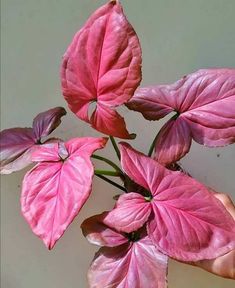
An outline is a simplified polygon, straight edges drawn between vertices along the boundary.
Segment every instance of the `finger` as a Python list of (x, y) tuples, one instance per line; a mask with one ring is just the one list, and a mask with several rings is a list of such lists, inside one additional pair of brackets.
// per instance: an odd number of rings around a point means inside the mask
[(202, 260), (194, 263), (194, 265), (208, 271), (212, 273), (220, 276), (226, 278), (235, 279), (235, 250), (232, 251), (226, 254), (215, 259), (209, 260)]
[(227, 210), (231, 215), (235, 221), (235, 207), (231, 199), (228, 195), (221, 193), (215, 193), (214, 196), (219, 200), (220, 200)]

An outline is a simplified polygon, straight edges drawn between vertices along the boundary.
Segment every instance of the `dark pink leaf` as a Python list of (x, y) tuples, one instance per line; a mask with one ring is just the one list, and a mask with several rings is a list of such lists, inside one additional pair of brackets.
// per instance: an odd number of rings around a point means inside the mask
[(161, 129), (156, 142), (155, 159), (160, 163), (164, 165), (170, 164), (170, 163), (178, 161), (178, 159), (183, 157), (189, 150), (191, 145), (192, 138), (190, 129), (188, 124), (184, 121), (183, 117), (180, 117), (174, 121), (170, 120)]
[(103, 133), (117, 137), (128, 139), (129, 138), (134, 138), (134, 134), (129, 134), (126, 128), (126, 125), (123, 117), (120, 116), (115, 110), (103, 105), (99, 104), (98, 103), (96, 109), (92, 115), (91, 120), (92, 127)]
[(135, 150), (127, 143), (121, 142), (120, 144), (121, 160), (121, 164), (124, 171), (133, 181), (152, 193), (154, 193), (158, 187), (163, 178), (167, 175), (171, 173), (171, 172), (160, 165), (156, 165), (156, 161), (147, 157), (141, 153)]
[(150, 202), (147, 202), (145, 197), (139, 194), (131, 192), (133, 193), (124, 194), (120, 196), (118, 200), (114, 209), (108, 213), (104, 219), (104, 223), (112, 227), (115, 227), (116, 230), (128, 233), (135, 231), (142, 227), (148, 219), (151, 212), (151, 206)]
[[(172, 135), (158, 141), (159, 145), (155, 146), (159, 154), (163, 154), (162, 148), (164, 149), (172, 144), (172, 139), (182, 128), (182, 121), (188, 126), (184, 134), (188, 133), (188, 137), (192, 138), (200, 144), (206, 145), (210, 147), (224, 146), (235, 142), (235, 69), (209, 69), (205, 70), (200, 70), (183, 78), (172, 85), (162, 85), (154, 87), (140, 88), (128, 104), (129, 109), (141, 112), (146, 119), (151, 120), (157, 120), (163, 117), (169, 113), (174, 111), (178, 114), (170, 121), (178, 121), (172, 127), (170, 132)], [(168, 156), (164, 161), (168, 163), (178, 160), (188, 152), (188, 148), (182, 144), (187, 137), (180, 132), (179, 142), (176, 146), (175, 153), (171, 153), (172, 159)], [(187, 139), (187, 147), (190, 142)], [(179, 123), (181, 127), (177, 127)]]
[(107, 212), (101, 213), (103, 214), (93, 216), (87, 219), (82, 223), (81, 227), (84, 235), (88, 240), (91, 243), (96, 245), (109, 247), (113, 247), (121, 245), (125, 243), (127, 243), (128, 239), (114, 229), (109, 226), (105, 225), (103, 221), (107, 214)]
[[(122, 166), (123, 169), (131, 179), (140, 185), (145, 184), (153, 196), (151, 203), (152, 214), (147, 225), (149, 235), (157, 247), (164, 253), (181, 261), (196, 261), (202, 259), (212, 259), (224, 254), (235, 248), (235, 222), (231, 216), (220, 202), (213, 195), (207, 188), (192, 178), (180, 172), (174, 172), (168, 170), (155, 161), (136, 151), (126, 144), (121, 144)], [(149, 203), (146, 198), (146, 205), (142, 204), (143, 211)], [(128, 204), (134, 210), (135, 200), (132, 205)], [(140, 214), (139, 204), (136, 208)], [(122, 211), (123, 215), (129, 211)], [(128, 206), (124, 203), (122, 207)], [(125, 223), (126, 227), (129, 224)]]
[[(103, 138), (78, 138), (73, 139), (66, 143), (64, 147), (58, 144), (54, 144), (57, 149), (57, 154), (53, 160), (51, 151), (49, 147), (48, 154), (45, 152), (46, 146), (36, 152), (35, 160), (47, 161), (38, 164), (30, 171), (26, 174), (23, 183), (21, 202), (22, 212), (34, 233), (41, 238), (49, 249), (52, 249), (56, 242), (63, 234), (66, 229), (83, 206), (90, 194), (91, 190), (92, 180), (94, 172), (93, 166), (90, 160), (90, 156), (95, 150), (103, 148), (107, 140)], [(59, 160), (64, 153), (65, 147), (68, 154), (68, 158), (63, 158)]]
[(66, 110), (62, 107), (57, 107), (48, 110), (39, 114), (34, 118), (33, 123), (33, 128), (34, 134), (36, 139), (40, 141), (41, 138), (44, 137), (48, 136), (50, 134), (60, 125), (62, 116), (66, 115)]
[(126, 244), (113, 248), (104, 247), (99, 250), (88, 272), (89, 287), (93, 288), (97, 287), (110, 288), (141, 288), (145, 287), (154, 288), (166, 288), (167, 286), (166, 276), (167, 272), (167, 256), (164, 255), (157, 250), (148, 237), (145, 237), (136, 242)]
[[(75, 36), (64, 56), (61, 73), (61, 79), (63, 94), (71, 110), (81, 119), (92, 124), (93, 128), (101, 132), (122, 138), (127, 138), (128, 133), (126, 129), (124, 120), (118, 114), (114, 115), (115, 111), (111, 109), (128, 101), (133, 95), (141, 80), (141, 50), (137, 35), (123, 13), (121, 5), (118, 1), (111, 1), (96, 11), (90, 17), (84, 26)], [(96, 113), (90, 120), (88, 114), (89, 104), (94, 101), (98, 103)], [(98, 120), (105, 118), (109, 114), (110, 120), (103, 126), (104, 120)], [(117, 118), (118, 120), (119, 130), (115, 131)]]
[(15, 171), (22, 169), (31, 163), (31, 152), (35, 142), (34, 136), (32, 128), (13, 128), (11, 129), (7, 129), (0, 132), (0, 157), (1, 161), (0, 168), (1, 174), (8, 174)]

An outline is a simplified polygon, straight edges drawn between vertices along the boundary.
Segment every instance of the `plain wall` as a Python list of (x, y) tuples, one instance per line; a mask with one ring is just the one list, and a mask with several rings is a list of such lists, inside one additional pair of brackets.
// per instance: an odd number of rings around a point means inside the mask
[[(62, 55), (73, 36), (92, 12), (106, 1), (82, 0), (2, 0), (1, 18), (2, 24), (2, 65), (1, 69), (2, 88), (1, 111), (1, 129), (19, 126), (30, 126), (33, 118), (37, 113), (59, 105), (66, 107), (60, 89), (59, 69)], [(140, 38), (143, 51), (143, 78), (142, 85), (161, 83), (171, 83), (186, 74), (203, 67), (235, 67), (235, 0), (122, 0), (125, 12)], [(19, 202), (22, 179), (26, 170), (2, 177), (1, 184), (1, 228), (2, 288), (80, 288), (87, 287), (86, 272), (90, 262), (97, 248), (89, 244), (82, 235), (79, 227), (81, 222), (87, 217), (111, 208), (114, 202), (111, 198), (119, 191), (98, 179), (94, 180), (92, 196), (76, 219), (66, 232), (53, 251), (47, 251), (40, 240), (34, 236), (21, 215)], [(219, 191), (225, 191), (235, 199), (235, 145), (217, 149), (209, 149), (194, 143), (190, 152), (182, 161), (183, 165), (195, 178)], [(169, 288), (206, 288), (225, 288), (234, 287), (234, 282), (220, 278), (196, 268), (170, 261), (169, 270)], [(132, 144), (145, 153), (159, 128), (161, 123), (145, 121), (139, 114), (124, 109), (124, 113), (130, 131), (140, 133)], [(79, 136), (100, 135), (67, 111), (68, 115), (63, 119), (63, 123), (53, 134), (65, 139)], [(115, 156), (110, 146), (102, 153), (115, 160)]]

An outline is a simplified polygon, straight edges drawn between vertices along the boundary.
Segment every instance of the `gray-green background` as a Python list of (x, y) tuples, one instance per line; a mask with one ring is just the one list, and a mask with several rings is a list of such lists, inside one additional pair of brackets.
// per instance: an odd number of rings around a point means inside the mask
[[(39, 112), (58, 105), (67, 106), (60, 93), (59, 69), (62, 56), (74, 33), (81, 27), (88, 16), (105, 1), (82, 0), (2, 0), (1, 19), (2, 24), (1, 97), (1, 129), (19, 126), (30, 126), (33, 117)], [(126, 14), (139, 36), (143, 51), (143, 80), (142, 85), (173, 82), (183, 75), (203, 67), (235, 67), (235, 0), (122, 0)], [(86, 288), (86, 271), (96, 249), (82, 237), (79, 227), (85, 217), (111, 208), (113, 204), (112, 196), (117, 194), (117, 190), (96, 179), (94, 183), (93, 194), (79, 215), (53, 250), (49, 253), (38, 238), (33, 235), (21, 215), (19, 201), (23, 172), (1, 177), (1, 226), (2, 288)], [(194, 144), (190, 153), (182, 162), (194, 177), (220, 191), (224, 191), (235, 197), (235, 145), (224, 148), (210, 149)], [(198, 269), (171, 261), (169, 268), (169, 288), (176, 288), (223, 288), (235, 287), (233, 281), (225, 280)], [(124, 109), (123, 113), (128, 123), (129, 130), (140, 134), (133, 145), (140, 150), (145, 151), (158, 130), (160, 123), (144, 121), (138, 114)], [(72, 137), (98, 134), (69, 112), (59, 129), (53, 134), (68, 139)], [(114, 159), (109, 145), (105, 154)]]

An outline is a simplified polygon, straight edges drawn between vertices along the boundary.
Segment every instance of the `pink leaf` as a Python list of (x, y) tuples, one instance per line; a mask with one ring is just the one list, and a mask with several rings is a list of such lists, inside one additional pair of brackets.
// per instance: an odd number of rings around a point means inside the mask
[(120, 196), (118, 200), (114, 209), (108, 213), (103, 222), (111, 227), (115, 227), (116, 230), (128, 233), (135, 231), (142, 227), (148, 219), (151, 212), (151, 206), (150, 202), (147, 202), (144, 196), (136, 193), (127, 193), (129, 194), (124, 194)]
[[(133, 97), (127, 102), (126, 106), (131, 110), (141, 112), (145, 119), (150, 120), (158, 120), (164, 117), (175, 110), (174, 105), (167, 99), (171, 96), (171, 92), (166, 84), (166, 86), (162, 85), (157, 86), (153, 86), (142, 88), (138, 88), (135, 93)], [(173, 97), (172, 102), (175, 100)]]
[[(174, 154), (171, 150), (171, 154), (161, 162), (168, 164), (181, 158), (188, 152), (190, 141), (186, 137), (191, 137), (200, 144), (206, 145), (210, 147), (224, 146), (235, 142), (235, 69), (209, 69), (205, 70), (200, 70), (183, 78), (172, 85), (161, 85), (154, 87), (140, 88), (128, 104), (129, 109), (141, 112), (146, 119), (151, 120), (158, 120), (173, 111), (177, 112), (176, 117), (173, 117), (171, 121), (177, 121), (172, 127), (170, 132), (172, 136), (170, 135), (164, 139), (159, 139), (156, 147), (157, 153), (156, 157), (159, 158), (158, 154), (164, 154), (162, 150), (171, 145), (173, 137), (177, 134), (180, 136)], [(183, 121), (186, 128), (184, 133), (179, 133), (183, 126)], [(182, 142), (187, 139), (185, 147)]]
[(166, 288), (167, 286), (166, 278), (167, 270), (167, 257), (159, 252), (148, 237), (146, 237), (135, 242), (124, 244), (114, 248), (110, 248), (104, 247), (99, 250), (88, 272), (89, 287), (94, 288), (102, 287), (105, 288), (141, 288), (145, 287), (154, 288)]
[(33, 152), (31, 158), (33, 162), (57, 162), (67, 158), (69, 155), (69, 154), (63, 142), (58, 142), (54, 143), (47, 143), (39, 146), (37, 150)]
[[(81, 119), (92, 124), (93, 128), (104, 133), (123, 138), (131, 138), (126, 129), (124, 120), (112, 109), (128, 101), (133, 95), (141, 80), (141, 48), (136, 34), (132, 27), (124, 15), (121, 5), (118, 1), (111, 1), (96, 11), (90, 17), (84, 26), (75, 36), (64, 56), (61, 73), (61, 79), (63, 94), (71, 110)], [(93, 101), (97, 102), (97, 108), (95, 113), (90, 120), (88, 114), (89, 105)], [(110, 117), (109, 121), (103, 126), (106, 116)], [(115, 130), (117, 122), (118, 121), (119, 130)]]
[[(235, 222), (231, 216), (220, 202), (213, 195), (207, 188), (192, 178), (180, 172), (169, 171), (155, 161), (134, 150), (127, 144), (121, 144), (122, 165), (123, 169), (131, 179), (140, 185), (144, 183), (148, 188), (153, 196), (151, 203), (152, 211), (147, 226), (149, 235), (159, 250), (168, 255), (181, 261), (196, 261), (202, 259), (212, 259), (224, 254), (235, 248)], [(136, 210), (140, 213), (139, 205), (137, 205), (134, 200), (132, 205), (128, 203), (132, 208), (136, 205)], [(142, 209), (146, 209), (146, 205), (142, 204)], [(124, 215), (129, 212), (121, 211)], [(123, 209), (128, 205), (125, 202)], [(128, 222), (124, 224), (128, 227)]]
[(121, 142), (120, 144), (121, 160), (121, 164), (124, 171), (133, 181), (143, 187), (150, 192), (154, 193), (159, 185), (163, 178), (171, 172), (160, 165), (156, 165), (156, 161), (147, 157), (141, 153), (135, 150), (127, 143)]
[(220, 202), (202, 185), (193, 179), (182, 174), (174, 175), (175, 173), (164, 178), (154, 197), (154, 201), (152, 202), (154, 215), (149, 224), (149, 232), (154, 242), (164, 253), (179, 260), (190, 261), (196, 261), (202, 259), (212, 259), (224, 254), (235, 248), (235, 223), (233, 219)]
[(179, 158), (181, 158), (189, 151), (191, 144), (191, 132), (189, 126), (186, 121), (184, 121), (183, 117), (180, 117), (174, 121), (170, 120), (163, 126), (158, 135), (156, 143), (155, 158), (161, 164), (165, 165), (176, 162)]
[(129, 134), (126, 128), (126, 125), (123, 117), (122, 117), (113, 109), (112, 109), (100, 104), (97, 104), (96, 110), (94, 112), (90, 120), (93, 128), (97, 129), (99, 131), (112, 136), (126, 139), (135, 137), (134, 134)]
[[(57, 146), (57, 155), (48, 148), (48, 154), (45, 153), (46, 145), (36, 152), (36, 160), (46, 161), (38, 164), (30, 171), (26, 174), (23, 182), (23, 186), (21, 200), (22, 213), (29, 224), (34, 233), (41, 238), (49, 249), (52, 249), (56, 242), (63, 234), (66, 229), (83, 206), (90, 194), (91, 190), (92, 180), (94, 172), (93, 166), (90, 160), (90, 156), (95, 150), (103, 148), (106, 142), (104, 138), (80, 138), (73, 139), (66, 143), (64, 147), (55, 143), (54, 150)], [(68, 155), (67, 158), (61, 158), (61, 152), (64, 156), (65, 147)]]
[(103, 221), (107, 214), (107, 212), (106, 212), (99, 215), (96, 215), (89, 218), (84, 221), (81, 226), (84, 235), (88, 240), (90, 243), (102, 246), (111, 247), (113, 247), (121, 245), (125, 243), (127, 243), (128, 239), (114, 229), (106, 225)]

